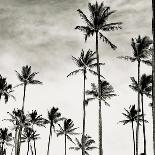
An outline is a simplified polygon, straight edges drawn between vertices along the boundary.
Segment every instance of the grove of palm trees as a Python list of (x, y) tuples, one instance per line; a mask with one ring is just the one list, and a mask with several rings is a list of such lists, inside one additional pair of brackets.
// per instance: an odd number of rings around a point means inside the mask
[(0, 47), (1, 45), (0, 69), (0, 155), (79, 155), (110, 155), (114, 154), (119, 155), (155, 155), (155, 58), (154, 49), (155, 43), (154, 38), (155, 27), (154, 12), (154, 0), (150, 1), (144, 0), (138, 1), (128, 0), (92, 0), (88, 1), (76, 0), (57, 1), (55, 0), (0, 0)]

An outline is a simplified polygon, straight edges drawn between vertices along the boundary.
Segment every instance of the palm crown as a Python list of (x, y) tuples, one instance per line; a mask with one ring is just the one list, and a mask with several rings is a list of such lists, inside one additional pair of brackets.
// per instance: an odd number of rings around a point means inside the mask
[(21, 71), (21, 75), (20, 73), (16, 71), (18, 79), (22, 82), (20, 85), (26, 84), (24, 85), (31, 84), (41, 84), (43, 83), (38, 80), (35, 80), (34, 78), (37, 73), (38, 75), (38, 72), (32, 72), (31, 70), (31, 66), (25, 65), (27, 66), (23, 66)]
[[(84, 137), (84, 141), (85, 153), (86, 155), (90, 155), (88, 153), (88, 151), (90, 151), (97, 148), (97, 147), (91, 145), (95, 143), (95, 142), (91, 137), (86, 134)], [(81, 138), (81, 143), (77, 138), (75, 139), (77, 144), (76, 145), (78, 146), (73, 147), (71, 147), (69, 148), (77, 151), (81, 149), (82, 149), (82, 140)]]
[(65, 118), (64, 123), (62, 128), (60, 124), (59, 123), (60, 130), (57, 130), (57, 136), (64, 135), (66, 135), (69, 140), (74, 143), (70, 136), (70, 135), (74, 135), (79, 134), (74, 131), (78, 128), (76, 128), (75, 129), (74, 124), (72, 120), (70, 119), (66, 119)]
[[(135, 121), (137, 121), (138, 113), (136, 109), (135, 110), (135, 105), (133, 105), (129, 107), (129, 110), (128, 110), (124, 108), (125, 112), (126, 113), (121, 113), (127, 118), (124, 120), (118, 122), (123, 123), (123, 125), (125, 125), (129, 123), (131, 123)], [(142, 115), (139, 115), (139, 122), (142, 122)]]
[(130, 60), (132, 62), (138, 61), (138, 62), (142, 61), (143, 63), (150, 64), (150, 61), (148, 60), (150, 55), (151, 55), (151, 51), (150, 46), (152, 44), (152, 40), (147, 36), (141, 37), (139, 34), (138, 38), (132, 38), (131, 43), (131, 45), (133, 50), (133, 54), (132, 58), (131, 56), (122, 56), (118, 58), (122, 58), (126, 60)]
[[(101, 80), (103, 81), (100, 81), (101, 93), (101, 100), (105, 102), (106, 105), (109, 105), (106, 100), (112, 98), (112, 97), (117, 95), (114, 93), (114, 91), (113, 87), (109, 84), (110, 83), (105, 80)], [(90, 99), (98, 99), (99, 97), (98, 89), (96, 85), (93, 83), (91, 85), (92, 89), (91, 90), (87, 90), (86, 93), (88, 95), (92, 95), (93, 98)]]
[[(87, 72), (87, 70), (91, 73), (97, 75), (97, 74), (96, 72), (92, 70), (92, 68), (97, 66), (97, 63), (93, 61), (97, 60), (96, 59), (95, 55), (97, 53), (95, 52), (91, 52), (93, 51), (89, 50), (85, 53), (83, 49), (82, 50), (82, 51), (80, 55), (80, 57), (76, 58), (72, 56), (72, 58), (74, 62), (77, 66), (77, 67), (81, 69), (78, 69), (70, 73), (67, 77), (71, 76), (72, 75), (76, 74), (80, 72), (85, 73)], [(100, 65), (104, 65), (104, 63), (100, 63)]]
[(33, 125), (31, 126), (35, 125), (40, 126), (44, 126), (45, 124), (45, 120), (46, 119), (42, 118), (42, 115), (38, 115), (38, 114), (36, 110), (33, 111), (32, 109), (32, 112), (27, 115), (28, 117), (29, 122)]
[(5, 102), (6, 104), (8, 101), (8, 99), (10, 96), (14, 98), (13, 94), (12, 96), (11, 93), (12, 91), (13, 93), (12, 85), (7, 83), (6, 78), (3, 78), (0, 74), (0, 100), (2, 96), (4, 96)]
[(85, 36), (85, 40), (92, 35), (93, 36), (95, 32), (99, 32), (100, 38), (101, 39), (107, 43), (114, 49), (117, 47), (111, 43), (103, 34), (102, 32), (105, 31), (113, 31), (121, 28), (121, 22), (108, 23), (107, 21), (110, 16), (114, 13), (115, 13), (115, 11), (111, 11), (110, 8), (111, 7), (104, 6), (104, 4), (103, 3), (99, 4), (97, 2), (94, 4), (88, 3), (88, 8), (90, 12), (90, 18), (88, 19), (86, 15), (79, 9), (77, 10), (79, 14), (86, 24), (86, 26), (78, 26), (74, 29), (77, 29), (83, 32), (84, 32)]
[(133, 89), (133, 90), (138, 92), (138, 90), (139, 88), (139, 92), (142, 94), (144, 94), (148, 97), (149, 97), (153, 96), (151, 95), (152, 89), (152, 75), (150, 75), (142, 74), (142, 75), (139, 82), (139, 87), (138, 87), (138, 83), (133, 76), (132, 78), (131, 76), (132, 84), (128, 86)]

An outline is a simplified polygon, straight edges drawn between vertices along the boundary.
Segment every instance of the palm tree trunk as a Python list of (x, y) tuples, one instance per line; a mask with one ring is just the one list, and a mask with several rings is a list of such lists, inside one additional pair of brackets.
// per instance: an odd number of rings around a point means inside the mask
[(66, 139), (67, 135), (65, 133), (65, 155), (66, 155), (67, 151), (66, 150)]
[(144, 143), (144, 155), (146, 155), (146, 138), (145, 127), (145, 123), (144, 114), (144, 110), (143, 97), (143, 93), (141, 96), (142, 110), (142, 117), (143, 125), (143, 129)]
[(133, 121), (132, 122), (132, 128), (133, 138), (134, 150), (134, 155), (135, 155), (135, 139), (134, 132)]
[[(18, 151), (17, 149), (17, 155), (20, 155), (21, 141), (21, 139), (22, 127), (19, 128), (18, 139), (18, 145), (17, 143), (18, 149), (17, 147)], [(26, 89), (26, 84), (24, 82), (24, 91), (23, 100), (22, 111), (24, 112), (25, 99)]]
[(50, 143), (52, 135), (52, 125), (50, 123), (50, 132), (49, 137), (48, 146), (47, 155), (49, 155), (49, 151)]
[(16, 128), (15, 131), (15, 137), (14, 141), (15, 145), (15, 155), (17, 154), (17, 143), (18, 139), (17, 136), (18, 128)]
[(36, 151), (36, 143), (35, 139), (33, 140), (34, 144), (34, 149), (35, 155), (37, 154)]
[[(138, 89), (138, 109), (137, 113), (138, 117), (137, 115), (137, 121), (136, 134), (136, 155), (139, 155), (138, 152), (139, 138), (139, 120), (140, 106), (140, 93)], [(138, 85), (139, 87), (140, 75), (140, 61), (138, 61)]]
[(101, 104), (101, 94), (100, 79), (100, 70), (99, 59), (98, 44), (98, 31), (96, 31), (96, 47), (97, 61), (97, 66), (98, 80), (98, 93), (99, 97), (98, 95), (99, 99), (99, 155), (103, 155), (102, 142), (102, 119)]
[(154, 20), (155, 16), (155, 9), (154, 11), (155, 7), (155, 0), (152, 0), (152, 8), (153, 14), (152, 23), (152, 27), (153, 41), (153, 46), (152, 61), (152, 69), (153, 81), (152, 85), (153, 85), (152, 89), (153, 87), (152, 92), (152, 96), (153, 110), (153, 141), (154, 155), (155, 155), (155, 110), (154, 112), (155, 108), (155, 18)]
[(86, 75), (86, 69), (84, 69), (84, 85), (83, 98), (83, 127), (82, 140), (82, 155), (85, 155), (85, 147), (84, 144), (85, 146), (84, 142), (85, 130), (85, 120), (86, 116), (85, 103), (85, 89)]
[(28, 140), (28, 144), (27, 155), (28, 155), (29, 151), (29, 144), (30, 142)]
[(24, 89), (23, 102), (22, 109), (24, 113), (25, 100), (26, 88), (26, 84), (24, 82)]

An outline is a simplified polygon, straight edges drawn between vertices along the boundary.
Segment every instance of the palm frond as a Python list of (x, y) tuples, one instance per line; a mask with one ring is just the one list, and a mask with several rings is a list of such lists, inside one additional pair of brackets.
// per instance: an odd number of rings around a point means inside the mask
[(110, 47), (114, 50), (118, 47), (116, 46), (110, 41), (109, 40), (109, 39), (105, 37), (102, 33), (99, 33), (100, 37), (101, 40), (102, 38), (102, 41), (110, 45)]

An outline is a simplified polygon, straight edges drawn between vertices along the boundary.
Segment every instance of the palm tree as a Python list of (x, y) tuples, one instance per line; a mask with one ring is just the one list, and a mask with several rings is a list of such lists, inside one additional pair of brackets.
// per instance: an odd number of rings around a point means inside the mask
[(0, 148), (1, 146), (2, 155), (3, 155), (3, 153), (6, 154), (5, 150), (6, 152), (6, 148), (4, 148), (4, 145), (11, 145), (10, 142), (11, 140), (12, 142), (12, 133), (9, 133), (7, 128), (2, 129), (1, 127), (0, 130)]
[(20, 84), (16, 86), (23, 85), (24, 85), (24, 89), (23, 102), (22, 109), (24, 112), (25, 101), (26, 87), (28, 84), (41, 84), (43, 83), (38, 80), (34, 80), (34, 78), (38, 72), (32, 72), (31, 70), (31, 66), (25, 65), (27, 66), (23, 66), (21, 71), (21, 75), (20, 73), (16, 71), (17, 76), (21, 83), (22, 84)]
[(28, 127), (26, 128), (25, 128), (23, 133), (22, 136), (24, 136), (20, 139), (25, 140), (27, 140), (28, 145), (27, 154), (28, 155), (30, 148), (30, 143), (32, 139), (34, 142), (34, 138), (35, 140), (39, 138), (39, 134), (36, 134), (36, 130), (35, 132), (32, 128)]
[[(131, 44), (133, 51), (133, 56), (122, 56), (118, 58), (122, 58), (126, 60), (130, 60), (132, 62), (137, 62), (138, 68), (137, 67), (138, 71), (138, 86), (139, 84), (140, 76), (140, 72), (141, 62), (149, 64), (147, 63), (150, 55), (151, 55), (150, 48), (149, 48), (152, 43), (152, 40), (147, 36), (142, 37), (139, 35), (137, 39), (133, 39), (132, 37)], [(139, 117), (138, 117), (137, 118), (136, 138), (136, 155), (138, 155), (138, 148), (139, 140), (138, 142), (139, 138)], [(138, 114), (140, 111), (140, 92), (138, 92)], [(138, 115), (139, 116), (139, 113)]]
[(26, 116), (22, 110), (18, 109), (16, 110), (14, 109), (12, 113), (8, 113), (10, 112), (7, 113), (12, 117), (9, 119), (4, 119), (11, 122), (12, 122), (14, 126), (15, 132), (15, 136), (14, 140), (15, 144), (15, 155), (18, 155), (19, 153), (21, 142), (20, 137), (19, 139), (20, 133), (18, 133), (23, 131), (21, 130), (20, 132), (20, 129), (28, 127), (30, 124)]
[(155, 155), (155, 111), (154, 113), (155, 105), (155, 0), (152, 0), (152, 29), (153, 41), (153, 45), (152, 60), (152, 64), (153, 62), (152, 68), (153, 80), (152, 84), (153, 82), (153, 87), (152, 92), (153, 90), (152, 95), (153, 110), (153, 141), (154, 155)]
[(66, 150), (67, 140), (66, 142), (67, 139), (71, 141), (73, 143), (74, 143), (71, 137), (69, 136), (71, 135), (75, 135), (79, 133), (75, 133), (75, 130), (78, 129), (74, 127), (74, 124), (72, 120), (70, 119), (66, 119), (65, 118), (64, 123), (62, 128), (60, 124), (59, 123), (60, 130), (57, 130), (57, 136), (64, 135), (65, 137), (65, 155), (66, 155)]
[(142, 112), (143, 127), (144, 143), (144, 154), (146, 155), (146, 140), (145, 125), (144, 112), (143, 95), (146, 95), (148, 97), (152, 97), (151, 93), (152, 91), (152, 75), (149, 75), (143, 74), (140, 79), (139, 84), (138, 86), (138, 83), (133, 76), (132, 78), (131, 76), (132, 83), (133, 84), (129, 85), (133, 90), (137, 92), (139, 91), (139, 92), (141, 96)]
[[(95, 67), (96, 67), (97, 63), (93, 61), (97, 60), (96, 59), (95, 54), (97, 53), (90, 51), (92, 50), (89, 50), (85, 53), (83, 49), (82, 50), (82, 51), (80, 55), (80, 57), (76, 58), (72, 56), (72, 58), (75, 64), (77, 65), (78, 69), (77, 69), (70, 73), (67, 77), (68, 77), (75, 74), (75, 75), (80, 72), (82, 72), (83, 76), (83, 81), (84, 79), (83, 83), (84, 87), (83, 85), (83, 129), (82, 136), (84, 139), (85, 133), (85, 122), (86, 116), (85, 103), (86, 101), (85, 96), (86, 82), (86, 77), (87, 79), (86, 75), (88, 70), (89, 72), (94, 74), (97, 75), (97, 73), (91, 69)], [(82, 152), (86, 152), (85, 151), (84, 148), (84, 145), (82, 145), (83, 147)], [(105, 65), (102, 63), (100, 63), (100, 65)], [(84, 144), (84, 143), (85, 142), (81, 143)], [(83, 154), (85, 153), (81, 153)]]
[[(97, 148), (97, 147), (91, 145), (95, 143), (95, 142), (91, 137), (86, 134), (84, 137), (84, 141), (85, 153), (87, 155), (89, 155), (88, 151), (91, 151)], [(77, 138), (75, 139), (77, 144), (75, 145), (78, 145), (74, 147), (70, 147), (70, 149), (77, 150), (75, 151), (82, 150), (82, 140), (81, 138), (81, 143)]]
[[(21, 83), (22, 81), (22, 83), (16, 86), (23, 85), (24, 85), (24, 89), (23, 102), (22, 109), (24, 112), (25, 103), (26, 87), (28, 84), (41, 84), (43, 83), (38, 80), (34, 80), (35, 75), (39, 73), (37, 72), (32, 72), (31, 70), (31, 66), (25, 65), (27, 66), (23, 66), (21, 71), (21, 75), (20, 73), (16, 71), (17, 76)], [(18, 141), (19, 145), (20, 145), (20, 142), (22, 129), (21, 127), (19, 130), (19, 137), (18, 135), (19, 139)], [(19, 148), (19, 153), (17, 155), (21, 154), (20, 153), (20, 146), (18, 148)]]
[[(36, 110), (32, 110), (32, 112), (27, 115), (28, 117), (28, 119), (31, 124), (32, 129), (34, 130), (34, 125), (41, 127), (45, 127), (45, 120), (46, 119), (42, 118), (42, 115), (38, 115), (38, 114)], [(33, 140), (34, 143), (33, 143), (35, 155), (37, 154), (36, 150), (35, 137)]]
[(103, 154), (102, 143), (102, 125), (101, 106), (101, 101), (100, 96), (101, 98), (100, 87), (100, 72), (99, 57), (98, 46), (98, 42), (99, 38), (103, 40), (102, 41), (107, 43), (108, 44), (109, 44), (112, 49), (116, 49), (116, 46), (110, 42), (106, 36), (102, 34), (104, 33), (102, 32), (112, 31), (116, 30), (121, 29), (121, 22), (114, 22), (110, 23), (107, 22), (109, 18), (115, 11), (111, 11), (110, 8), (111, 7), (104, 6), (104, 4), (103, 3), (99, 4), (97, 2), (94, 4), (88, 3), (88, 7), (90, 14), (90, 19), (88, 19), (86, 15), (79, 9), (77, 10), (80, 16), (84, 21), (87, 24), (84, 26), (78, 26), (74, 29), (77, 29), (83, 32), (84, 32), (85, 37), (85, 41), (86, 41), (88, 37), (93, 36), (95, 33), (96, 43), (96, 49), (97, 67), (98, 79), (99, 105), (99, 155), (101, 155)]
[[(104, 105), (108, 105), (109, 107), (109, 102), (108, 104), (107, 99), (111, 99), (113, 97), (117, 95), (114, 93), (114, 89), (113, 88), (106, 80), (102, 80), (101, 82), (100, 80), (101, 94), (101, 100), (106, 104)], [(99, 99), (99, 95), (97, 86), (93, 83), (91, 85), (91, 88), (92, 86), (91, 90), (87, 90), (86, 93), (87, 95), (91, 95), (93, 97), (90, 99), (94, 100), (92, 99)]]
[(59, 109), (54, 107), (52, 108), (48, 111), (48, 120), (45, 120), (47, 121), (45, 122), (50, 124), (50, 130), (48, 144), (47, 155), (49, 155), (49, 151), (50, 143), (52, 136), (52, 130), (56, 131), (55, 130), (55, 125), (60, 121), (64, 119), (64, 118), (61, 117), (61, 113), (58, 111)]
[(7, 83), (6, 78), (3, 78), (0, 74), (0, 99), (1, 101), (1, 97), (4, 96), (5, 103), (9, 102), (8, 101), (8, 98), (11, 97), (13, 97), (15, 99), (13, 95), (10, 94), (13, 92), (12, 85)]
[[(133, 139), (134, 151), (134, 155), (135, 155), (136, 151), (135, 144), (135, 135), (134, 131), (135, 133), (134, 128), (134, 122), (137, 122), (138, 112), (135, 108), (135, 105), (133, 105), (129, 107), (129, 110), (128, 110), (124, 108), (125, 112), (126, 113), (121, 113), (127, 118), (124, 120), (118, 122), (123, 123), (123, 125), (125, 125), (129, 123), (131, 123), (132, 127), (132, 135)], [(139, 124), (142, 120), (142, 115), (139, 115)]]

